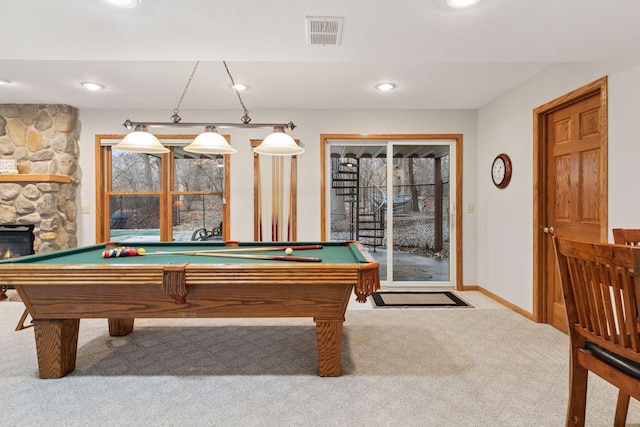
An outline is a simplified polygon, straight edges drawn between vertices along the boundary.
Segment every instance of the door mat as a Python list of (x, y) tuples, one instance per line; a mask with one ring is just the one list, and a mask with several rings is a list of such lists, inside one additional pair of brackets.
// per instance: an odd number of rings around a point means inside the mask
[(435, 308), (442, 307), (473, 307), (461, 299), (451, 292), (447, 291), (433, 291), (431, 292), (376, 292), (371, 295), (376, 308), (381, 307), (431, 307)]

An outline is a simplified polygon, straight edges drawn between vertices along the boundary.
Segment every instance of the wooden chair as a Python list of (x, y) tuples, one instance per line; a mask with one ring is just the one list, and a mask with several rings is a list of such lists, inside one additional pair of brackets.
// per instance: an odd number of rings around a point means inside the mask
[(625, 426), (630, 396), (640, 400), (640, 248), (621, 245), (585, 242), (553, 237), (568, 320), (570, 343), (570, 386), (566, 426), (584, 426), (586, 404), (588, 371), (592, 372), (614, 385), (619, 389), (614, 421), (614, 426)]
[(613, 232), (614, 244), (622, 244), (634, 246), (640, 246), (640, 229), (629, 229), (617, 228), (612, 230)]

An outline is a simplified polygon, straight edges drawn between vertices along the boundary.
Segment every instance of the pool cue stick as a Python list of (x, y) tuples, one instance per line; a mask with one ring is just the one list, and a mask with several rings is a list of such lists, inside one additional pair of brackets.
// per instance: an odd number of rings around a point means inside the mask
[(274, 230), (272, 234), (272, 241), (277, 241), (278, 229), (278, 215), (277, 192), (277, 164), (276, 166), (277, 157), (272, 157), (272, 200), (273, 212)]
[(277, 156), (278, 173), (277, 178), (278, 176), (278, 222), (279, 226), (278, 235), (278, 241), (282, 240), (284, 222), (283, 224), (283, 156)]
[(275, 206), (275, 172), (274, 168), (275, 162), (275, 158), (272, 158), (271, 177), (271, 235), (271, 241), (275, 241), (276, 220), (275, 211), (276, 207)]
[(291, 228), (291, 235), (288, 241), (297, 241), (297, 155), (293, 155), (295, 156), (291, 156), (290, 163), (290, 175), (289, 192), (291, 200), (290, 204), (291, 204), (290, 212), (291, 218), (290, 224)]
[(286, 241), (291, 241), (291, 211), (290, 213), (291, 207), (291, 202), (289, 197), (287, 205), (287, 217), (286, 228), (287, 230)]
[(305, 250), (322, 249), (323, 245), (301, 245), (299, 246), (285, 246), (263, 247), (240, 248), (224, 249), (201, 250), (183, 251), (167, 251), (147, 252), (141, 256), (154, 255), (188, 254), (203, 253), (216, 253), (223, 254), (228, 253), (270, 251), (283, 251), (288, 248), (295, 250)]
[(261, 195), (262, 191), (261, 176), (260, 162), (260, 158), (258, 154), (254, 154), (257, 156), (256, 173), (257, 185), (256, 183), (257, 191), (256, 197), (257, 205), (258, 227), (257, 233), (258, 231), (257, 241), (263, 241), (262, 222), (262, 199)]
[(288, 200), (287, 215), (287, 241), (291, 241), (292, 229), (292, 178), (291, 174), (292, 168), (293, 156), (291, 156), (290, 164), (289, 168), (290, 172), (289, 183), (288, 187), (289, 191), (287, 193)]
[(254, 259), (265, 260), (287, 261), (302, 262), (321, 262), (323, 259), (315, 257), (310, 257), (288, 256), (289, 255), (281, 256), (260, 255), (238, 254), (209, 253), (201, 252), (197, 252), (192, 254), (198, 256), (204, 256), (228, 258)]
[(280, 191), (280, 187), (278, 185), (278, 161), (279, 157), (273, 157), (273, 193), (274, 199), (273, 206), (275, 207), (274, 214), (276, 218), (276, 227), (275, 234), (272, 240), (276, 243), (280, 238), (280, 205), (278, 205), (278, 191)]
[(279, 189), (280, 191), (279, 182), (279, 171), (278, 167), (281, 157), (273, 157), (274, 181), (274, 193), (275, 216), (276, 222), (275, 235), (272, 241), (280, 241), (279, 233), (280, 219), (280, 207)]

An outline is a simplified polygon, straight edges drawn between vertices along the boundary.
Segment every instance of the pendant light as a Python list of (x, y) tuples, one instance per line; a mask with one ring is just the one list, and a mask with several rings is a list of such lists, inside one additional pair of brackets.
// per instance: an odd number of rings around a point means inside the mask
[(148, 153), (168, 153), (170, 150), (163, 146), (157, 138), (152, 134), (148, 130), (145, 125), (136, 125), (135, 130), (126, 135), (120, 142), (112, 147), (111, 149), (131, 152)]
[(254, 148), (254, 152), (259, 154), (276, 156), (295, 155), (303, 153), (305, 150), (297, 144), (292, 137), (284, 132), (284, 128), (280, 126), (274, 126), (274, 132), (267, 136), (260, 145)]
[(196, 137), (192, 143), (184, 147), (184, 151), (195, 153), (210, 154), (230, 154), (235, 153), (238, 151), (230, 145), (225, 137), (219, 134), (214, 126), (206, 126), (205, 131)]

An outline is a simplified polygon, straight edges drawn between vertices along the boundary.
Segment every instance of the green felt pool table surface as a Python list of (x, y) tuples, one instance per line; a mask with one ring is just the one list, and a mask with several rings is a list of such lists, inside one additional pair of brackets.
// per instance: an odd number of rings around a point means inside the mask
[[(124, 265), (141, 264), (205, 264), (209, 263), (218, 264), (245, 264), (249, 263), (266, 264), (275, 262), (271, 260), (216, 257), (201, 256), (186, 254), (162, 254), (158, 252), (174, 252), (195, 251), (249, 249), (290, 247), (294, 250), (293, 256), (320, 258), (322, 263), (330, 264), (368, 263), (369, 262), (355, 242), (326, 242), (237, 242), (237, 246), (225, 246), (225, 242), (147, 242), (135, 245), (125, 244), (111, 244), (120, 247), (126, 246), (145, 249), (146, 254), (141, 256), (128, 256), (109, 258), (104, 258), (103, 253), (108, 246), (104, 244), (100, 244), (50, 253), (10, 259), (2, 262), (20, 264), (34, 263), (41, 264), (92, 264), (111, 265), (120, 264)], [(276, 256), (285, 256), (284, 250), (276, 251), (269, 250), (252, 252), (240, 252), (236, 254)], [(320, 244), (321, 249), (308, 249), (297, 251), (296, 246), (312, 246)]]

